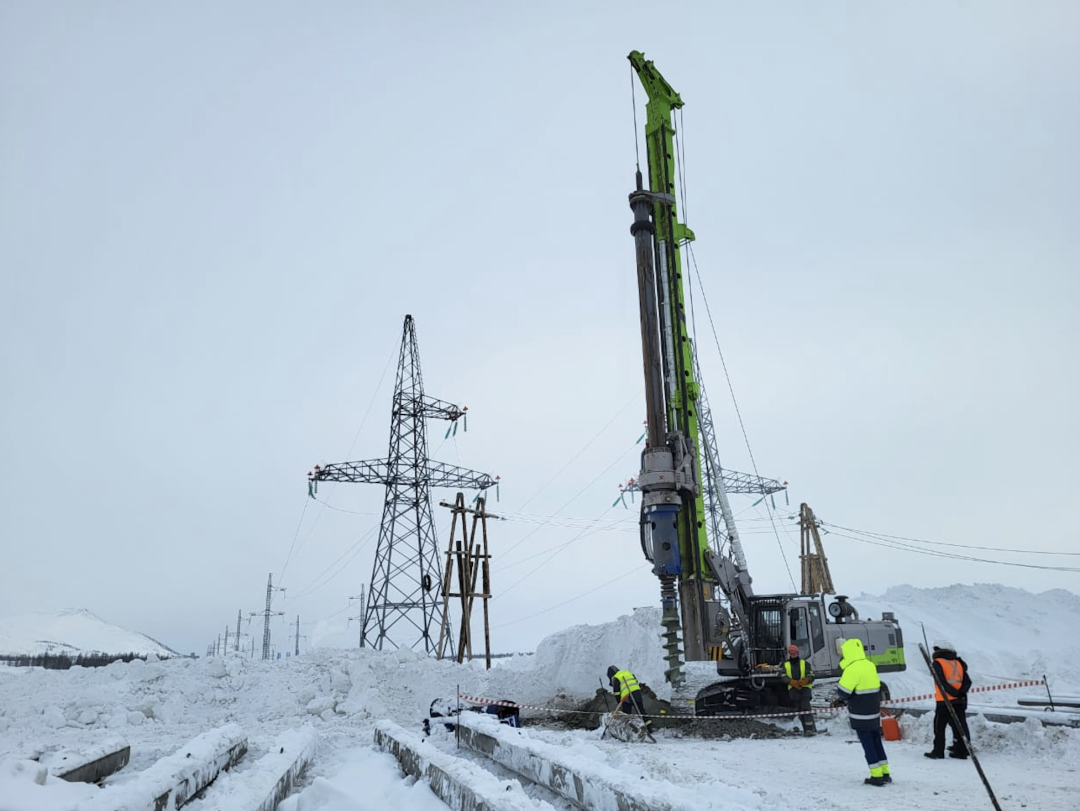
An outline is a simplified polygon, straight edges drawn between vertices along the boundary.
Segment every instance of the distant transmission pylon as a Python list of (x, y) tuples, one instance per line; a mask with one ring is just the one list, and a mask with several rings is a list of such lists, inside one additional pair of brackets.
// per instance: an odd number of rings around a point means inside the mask
[[(266, 605), (265, 609), (262, 613), (264, 617), (264, 630), (262, 646), (262, 659), (267, 660), (271, 659), (271, 644), (270, 621), (270, 616), (283, 616), (284, 612), (275, 612), (271, 610), (272, 599), (274, 588), (272, 584), (272, 573), (268, 575), (268, 582), (266, 596)], [(277, 590), (283, 591), (284, 589), (278, 588)]]
[(433, 519), (431, 487), (442, 487), (484, 490), (496, 484), (496, 480), (486, 474), (429, 460), (425, 419), (438, 418), (454, 423), (465, 418), (466, 409), (424, 395), (414, 322), (411, 315), (405, 315), (393, 402), (388, 458), (317, 466), (309, 476), (309, 493), (314, 497), (319, 481), (385, 484), (386, 492), (367, 604), (362, 614), (361, 645), (382, 650), (384, 643), (396, 648), (422, 646), (427, 654), (435, 651), (442, 606), (441, 592), (442, 568)]
[(264, 632), (262, 646), (262, 659), (267, 661), (270, 657), (270, 625), (272, 590), (272, 572), (268, 578), (268, 583), (266, 597), (266, 607), (264, 613)]

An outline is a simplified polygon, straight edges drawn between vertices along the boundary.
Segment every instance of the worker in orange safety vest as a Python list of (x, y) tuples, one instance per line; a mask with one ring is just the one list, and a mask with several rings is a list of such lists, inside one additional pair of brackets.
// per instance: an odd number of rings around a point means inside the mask
[[(937, 640), (933, 646), (933, 661), (932, 666), (935, 677), (935, 696), (936, 704), (933, 724), (934, 732), (934, 741), (932, 750), (923, 754), (929, 759), (942, 759), (945, 755), (945, 726), (952, 728), (953, 743), (949, 751), (949, 757), (960, 759), (968, 758), (969, 753), (965, 741), (970, 741), (970, 734), (966, 718), (967, 696), (971, 683), (966, 663), (958, 656), (952, 643), (946, 640)], [(949, 711), (950, 703), (956, 715), (956, 722)]]

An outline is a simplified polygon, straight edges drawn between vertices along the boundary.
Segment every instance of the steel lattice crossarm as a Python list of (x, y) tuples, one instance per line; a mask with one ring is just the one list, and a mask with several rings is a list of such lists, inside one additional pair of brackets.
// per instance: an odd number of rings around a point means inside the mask
[[(721, 478), (725, 492), (732, 494), (749, 494), (768, 495), (786, 490), (786, 484), (774, 479), (766, 478), (751, 474), (722, 469)], [(640, 486), (636, 480), (631, 479), (628, 483), (621, 487), (622, 492), (640, 492)]]
[[(410, 416), (439, 419), (454, 421), (467, 415), (468, 407), (460, 407), (454, 404), (424, 395), (419, 397), (409, 398), (399, 398), (401, 403), (415, 403), (416, 409)], [(400, 404), (395, 401), (395, 405)]]
[(392, 484), (422, 483), (430, 487), (445, 487), (484, 490), (496, 485), (497, 480), (487, 474), (432, 460), (422, 469), (416, 469), (410, 466), (400, 467), (394, 472), (388, 459), (377, 459), (364, 461), (329, 464), (323, 467), (317, 465), (308, 477), (317, 493), (317, 482), (377, 483)]
[(722, 469), (721, 476), (725, 491), (728, 493), (768, 495), (786, 490), (786, 484), (774, 479), (765, 478), (760, 476)]
[(428, 396), (424, 390), (415, 325), (412, 315), (405, 315), (391, 410), (389, 451), (385, 458), (317, 466), (308, 475), (309, 495), (314, 497), (319, 482), (384, 484), (385, 492), (371, 579), (370, 598), (363, 608), (360, 646), (422, 647), (428, 653), (434, 652), (442, 605), (438, 586), (444, 581), (432, 511), (431, 490), (436, 487), (485, 490), (498, 485), (498, 477), (432, 460), (428, 456), (427, 419), (443, 419), (453, 424), (446, 434), (455, 433), (459, 422), (467, 429), (467, 408)]

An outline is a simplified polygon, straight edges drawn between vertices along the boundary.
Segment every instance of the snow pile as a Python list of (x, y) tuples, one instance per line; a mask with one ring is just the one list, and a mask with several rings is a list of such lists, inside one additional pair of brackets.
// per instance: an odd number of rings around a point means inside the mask
[[(970, 668), (974, 688), (1004, 684), (1011, 680), (1039, 680), (1045, 675), (1054, 693), (1080, 694), (1080, 637), (1074, 627), (1080, 616), (1080, 596), (1059, 588), (1036, 594), (998, 584), (956, 585), (942, 588), (922, 589), (905, 585), (890, 588), (881, 596), (862, 596), (851, 598), (862, 618), (880, 618), (882, 611), (893, 611), (904, 633), (907, 671), (885, 675), (893, 696), (922, 694), (932, 690), (918, 646), (925, 639), (932, 644), (936, 638), (949, 638)], [(1045, 693), (1043, 687), (972, 694), (970, 703), (1015, 705), (1019, 694)]]
[(641, 682), (648, 684), (660, 694), (665, 686), (664, 673), (666, 666), (659, 637), (661, 613), (660, 608), (638, 608), (630, 615), (624, 615), (606, 625), (579, 625), (561, 631), (543, 640), (538, 647), (535, 657), (511, 660), (505, 667), (515, 669), (514, 690), (519, 691), (524, 687), (541, 699), (569, 698), (583, 700), (592, 697), (602, 685), (606, 690), (606, 671), (610, 665), (633, 670)]
[[(292, 659), (265, 661), (239, 656), (194, 660), (181, 658), (58, 671), (0, 666), (0, 811), (66, 811), (100, 789), (43, 777), (38, 761), (59, 750), (80, 750), (119, 737), (131, 745), (131, 761), (124, 774), (142, 773), (196, 736), (235, 723), (248, 736), (249, 754), (218, 787), (260, 784), (247, 770), (278, 747), (279, 736), (308, 727), (318, 736), (318, 753), (302, 782), (304, 790), (281, 806), (286, 811), (364, 811), (383, 808), (444, 809), (425, 787), (402, 780), (395, 761), (371, 749), (375, 723), (386, 719), (418, 734), (432, 701), (461, 693), (548, 707), (568, 707), (593, 696), (609, 664), (633, 668), (655, 690), (664, 686), (658, 609), (640, 609), (604, 626), (576, 626), (545, 639), (535, 655), (501, 660), (488, 672), (481, 661), (459, 665), (406, 650), (389, 651), (320, 649)], [(693, 795), (684, 811), (729, 811), (757, 807), (828, 807), (834, 811), (865, 808), (864, 763), (843, 718), (825, 714), (818, 725), (829, 733), (810, 739), (705, 739), (685, 735), (677, 728), (661, 731), (658, 746), (631, 746), (600, 738), (601, 732), (538, 727), (523, 710), (526, 726), (514, 733), (553, 747), (584, 771), (666, 781)], [(909, 670), (887, 676), (894, 697), (925, 694), (932, 688), (916, 647), (925, 623), (928, 638), (949, 635), (972, 668), (975, 686), (1048, 675), (1055, 694), (1080, 694), (1080, 643), (1073, 628), (1080, 619), (1080, 598), (1062, 590), (1035, 595), (992, 584), (934, 589), (895, 588), (883, 595), (852, 598), (862, 618), (893, 610), (904, 629)], [(986, 720), (980, 705), (1015, 708), (1018, 695), (1038, 692), (1032, 688), (988, 693), (972, 702), (971, 728), (980, 760), (1002, 797), (1011, 791), (1031, 807), (1070, 807), (1080, 762), (1080, 730), (1044, 726), (1036, 719), (1006, 725)], [(931, 739), (930, 716), (901, 716), (902, 740), (887, 746), (897, 783), (889, 789), (890, 808), (970, 807), (969, 798), (983, 789), (973, 768), (958, 761), (929, 761), (921, 757)], [(437, 727), (428, 744), (460, 757), (452, 735)], [(235, 811), (207, 797), (206, 811)], [(777, 763), (798, 779), (777, 781)], [(775, 723), (787, 730), (797, 724), (783, 718)], [(723, 724), (715, 719), (687, 722)]]

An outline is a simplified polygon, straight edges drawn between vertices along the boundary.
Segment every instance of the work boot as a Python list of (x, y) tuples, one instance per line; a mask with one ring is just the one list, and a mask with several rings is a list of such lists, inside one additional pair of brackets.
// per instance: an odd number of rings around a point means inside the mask
[(935, 751), (934, 751), (924, 753), (924, 757), (931, 759), (942, 759), (945, 757), (944, 753)]
[(886, 786), (886, 781), (884, 777), (869, 777), (864, 780), (864, 784), (879, 787)]
[(965, 752), (955, 751), (950, 751), (949, 757), (955, 759), (967, 759), (969, 754)]
[(816, 735), (816, 729), (804, 729), (802, 733), (804, 737), (812, 737)]
[(882, 778), (885, 784), (890, 784), (893, 782), (891, 775), (892, 774), (884, 774)]

